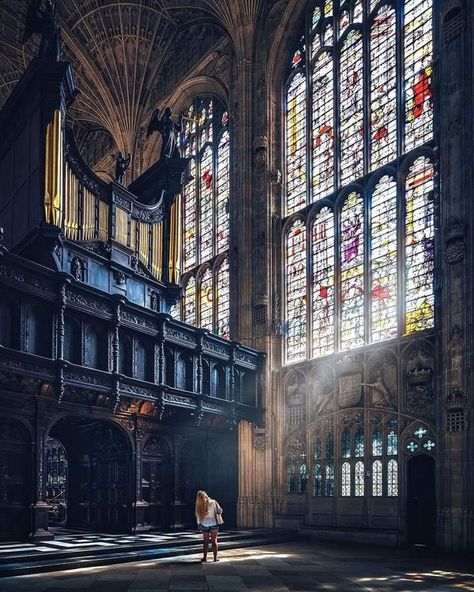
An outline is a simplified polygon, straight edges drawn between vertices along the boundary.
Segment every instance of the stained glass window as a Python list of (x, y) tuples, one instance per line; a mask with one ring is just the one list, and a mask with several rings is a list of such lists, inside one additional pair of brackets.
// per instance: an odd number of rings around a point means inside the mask
[(192, 315), (186, 302), (182, 308), (182, 319), (195, 325), (199, 319), (202, 326), (224, 337), (229, 337), (229, 279), (228, 262), (220, 269), (221, 259), (215, 256), (227, 253), (229, 246), (230, 152), (230, 136), (228, 128), (229, 115), (218, 100), (204, 97), (195, 99), (184, 114), (182, 131), (180, 141), (182, 155), (190, 159), (189, 166), (183, 189), (183, 249), (182, 253), (184, 272), (190, 272), (199, 280), (191, 286), (195, 291), (194, 299), (198, 304)]
[(183, 245), (183, 254), (184, 270), (186, 271), (192, 268), (196, 265), (196, 225), (197, 221), (196, 214), (196, 195), (194, 179), (196, 175), (196, 166), (194, 158), (190, 163), (190, 174), (192, 178), (185, 185), (183, 191), (183, 210), (184, 214)]
[(209, 330), (212, 331), (213, 325), (212, 321), (213, 313), (213, 285), (212, 270), (207, 267), (201, 277), (199, 294), (200, 298), (200, 326)]
[(364, 209), (362, 196), (353, 191), (348, 197), (341, 211), (340, 234), (341, 284), (341, 349), (350, 349), (364, 344)]
[(382, 434), (380, 430), (375, 430), (372, 435), (372, 455), (375, 456), (382, 456), (383, 442)]
[(312, 141), (313, 157), (312, 177), (313, 193), (313, 201), (333, 191), (334, 185), (334, 138), (333, 85), (333, 60), (330, 52), (322, 52), (316, 61), (313, 68), (313, 104), (312, 113), (313, 118), (312, 129), (313, 137)]
[(388, 463), (387, 470), (387, 496), (398, 496), (398, 464), (396, 460), (391, 459)]
[(325, 484), (325, 495), (329, 497), (334, 495), (334, 464), (330, 463), (326, 465)]
[(298, 467), (293, 464), (288, 467), (288, 493), (297, 493), (299, 485), (298, 472)]
[(405, 0), (404, 32), (404, 59), (405, 81), (405, 151), (407, 152), (431, 139), (433, 131), (432, 102), (432, 0)]
[(349, 462), (345, 462), (342, 464), (341, 477), (341, 496), (351, 496), (351, 467)]
[(363, 44), (362, 33), (358, 30), (353, 29), (349, 33), (342, 46), (340, 60), (340, 131), (341, 153), (341, 183), (344, 184), (357, 179), (363, 175), (364, 158), (363, 139), (363, 91), (364, 87), (363, 66)]
[(212, 160), (213, 152), (211, 146), (207, 146), (204, 151), (201, 159), (200, 182), (200, 248), (201, 260), (205, 261), (212, 257), (213, 227), (213, 173)]
[(216, 334), (224, 338), (229, 339), (229, 262), (227, 256), (217, 269), (216, 286), (217, 313), (216, 328)]
[(364, 472), (364, 464), (362, 461), (358, 461), (355, 465), (354, 480), (354, 492), (355, 496), (364, 496), (365, 491)]
[(314, 443), (313, 456), (313, 496), (323, 496), (323, 484), (322, 461), (322, 446), (321, 439), (317, 438)]
[(187, 281), (184, 289), (183, 310), (183, 321), (191, 325), (196, 325), (197, 320), (196, 317), (196, 291), (195, 278), (191, 276)]
[(372, 496), (382, 496), (383, 491), (382, 486), (383, 488), (382, 461), (377, 460), (372, 463)]
[(354, 453), (355, 457), (363, 457), (364, 455), (364, 434), (363, 430), (360, 428), (356, 431), (354, 441)]
[(332, 432), (327, 434), (325, 441), (325, 461), (326, 465), (325, 472), (325, 487), (324, 496), (334, 496), (334, 437)]
[(286, 249), (287, 271), (286, 302), (286, 315), (287, 319), (286, 334), (286, 340), (287, 344), (286, 355), (287, 362), (293, 362), (306, 358), (306, 232), (304, 222), (297, 219), (290, 228), (287, 235)]
[(398, 320), (397, 311), (397, 197), (396, 182), (388, 176), (384, 176), (379, 182), (372, 194), (371, 215), (371, 304), (372, 342), (382, 341), (396, 336)]
[(301, 72), (297, 72), (292, 79), (287, 90), (286, 135), (287, 140), (286, 167), (287, 213), (289, 214), (297, 210), (306, 204), (306, 77)]
[(348, 430), (347, 428), (343, 430), (341, 438), (341, 454), (342, 458), (350, 458), (351, 454), (351, 438), (349, 428)]
[(229, 168), (229, 132), (225, 130), (220, 139), (218, 147), (217, 166), (217, 198), (216, 219), (217, 233), (216, 240), (218, 253), (224, 252), (228, 248), (229, 234), (229, 189), (230, 185)]
[(322, 13), (320, 7), (316, 7), (313, 12), (312, 21), (312, 29), (313, 29), (319, 24), (321, 17)]
[(177, 319), (178, 321), (181, 317), (180, 310), (180, 305), (179, 303), (175, 303), (177, 304), (172, 305), (170, 311), (170, 315), (171, 315), (173, 319)]
[(332, 353), (334, 349), (334, 328), (335, 286), (334, 217), (332, 211), (325, 207), (317, 214), (312, 227), (312, 270), (313, 274), (312, 289), (312, 342), (313, 356), (317, 357)]
[(405, 252), (406, 270), (405, 332), (410, 333), (432, 327), (434, 320), (434, 305), (433, 282), (434, 258), (434, 203), (433, 190), (434, 172), (433, 165), (427, 157), (420, 157), (415, 160), (409, 171), (406, 182), (406, 201), (405, 205), (406, 213), (405, 228), (406, 248)]
[[(298, 321), (294, 323), (294, 308), (286, 307), (286, 326), (292, 329), (292, 349), (287, 349), (286, 362), (300, 361), (308, 355), (315, 358), (433, 328), (434, 318), (433, 272), (434, 252), (433, 234), (434, 170), (429, 157), (433, 150), (432, 57), (433, 53), (432, 0), (392, 0), (388, 2), (356, 0), (337, 2), (320, 0), (309, 14), (303, 37), (298, 40), (298, 49), (288, 62), (284, 101), (284, 170), (283, 214), (299, 216), (306, 227), (309, 249), (299, 267), (306, 270), (306, 290), (300, 276), (294, 287), (301, 296)], [(422, 147), (426, 156), (414, 156), (409, 151)], [(286, 254), (288, 235), (281, 236)], [(284, 285), (287, 291), (291, 281), (287, 274)]]
[(396, 109), (397, 105), (396, 84), (396, 17), (395, 10), (388, 6), (383, 6), (376, 15), (373, 22), (370, 35), (371, 50), (370, 54), (371, 64), (370, 136), (371, 140), (371, 168), (375, 169), (395, 159), (397, 155), (397, 114)]
[(353, 14), (353, 21), (356, 22), (362, 22), (363, 18), (363, 0), (355, 0), (355, 2)]
[(387, 437), (387, 455), (391, 456), (393, 455), (397, 455), (398, 451), (398, 437), (396, 433), (392, 430), (393, 431), (390, 431)]

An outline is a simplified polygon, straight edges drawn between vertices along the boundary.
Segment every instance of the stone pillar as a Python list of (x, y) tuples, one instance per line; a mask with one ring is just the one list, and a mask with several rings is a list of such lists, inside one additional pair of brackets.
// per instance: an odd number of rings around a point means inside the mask
[(474, 10), (472, 3), (465, 3), (461, 0), (445, 0), (440, 6), (435, 3), (435, 20), (439, 25), (437, 31), (438, 49), (435, 70), (438, 76), (435, 100), (437, 107), (437, 134), (440, 141), (439, 162), (440, 183), (439, 208), (438, 270), (437, 293), (439, 306), (438, 325), (441, 329), (439, 342), (442, 373), (438, 395), (439, 440), (438, 542), (440, 546), (451, 549), (474, 549), (472, 516), (473, 448), (472, 431), (467, 430), (468, 408), (472, 407), (473, 396), (468, 386), (474, 377), (469, 358), (474, 342), (467, 329), (472, 326), (472, 287), (473, 259), (469, 234), (474, 222), (474, 212), (471, 204), (473, 188), (472, 163), (468, 161), (472, 154), (472, 83), (471, 66), (474, 55), (471, 41)]

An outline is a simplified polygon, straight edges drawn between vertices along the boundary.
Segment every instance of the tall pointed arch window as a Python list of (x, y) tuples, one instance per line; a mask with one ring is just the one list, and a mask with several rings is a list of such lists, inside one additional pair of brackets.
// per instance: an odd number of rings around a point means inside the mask
[[(432, 79), (433, 75), (433, 45), (432, 0), (339, 0), (317, 0), (308, 7), (306, 27), (289, 62), (284, 88), (283, 133), (283, 250), (285, 302), (285, 363), (294, 363), (310, 357), (320, 357), (434, 328), (434, 293), (433, 289), (435, 186)], [(295, 240), (296, 229), (305, 240)]]
[(225, 338), (229, 338), (229, 211), (230, 189), (230, 137), (228, 112), (218, 99), (209, 97), (197, 97), (184, 114), (184, 125), (180, 140), (182, 156), (189, 159), (189, 166), (183, 189), (183, 244), (182, 255), (184, 274), (182, 281), (184, 295), (180, 312), (181, 319), (191, 324), (201, 326)]

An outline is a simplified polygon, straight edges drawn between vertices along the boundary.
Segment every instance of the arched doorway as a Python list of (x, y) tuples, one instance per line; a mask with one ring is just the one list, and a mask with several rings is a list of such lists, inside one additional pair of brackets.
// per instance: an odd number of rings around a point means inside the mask
[(7, 537), (11, 539), (23, 539), (29, 535), (31, 520), (31, 452), (31, 436), (27, 428), (17, 419), (5, 417), (0, 417), (0, 538)]
[(71, 528), (81, 528), (98, 531), (120, 533), (130, 532), (132, 527), (132, 502), (134, 490), (133, 461), (131, 443), (121, 429), (111, 422), (107, 421), (67, 416), (56, 422), (50, 431), (50, 437), (59, 441), (66, 451), (68, 462), (68, 474), (66, 495), (67, 499), (67, 512), (66, 527)]
[(431, 456), (425, 455), (418, 455), (409, 459), (407, 466), (407, 542), (414, 544), (434, 545), (436, 534), (435, 528), (436, 520), (435, 477), (435, 461)]

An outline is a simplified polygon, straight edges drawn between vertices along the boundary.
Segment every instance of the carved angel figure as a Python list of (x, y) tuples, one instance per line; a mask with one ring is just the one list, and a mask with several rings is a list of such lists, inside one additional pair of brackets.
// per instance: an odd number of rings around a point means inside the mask
[(60, 60), (62, 51), (61, 32), (57, 12), (56, 0), (30, 0), (27, 12), (22, 43), (25, 44), (33, 34), (37, 33), (41, 35), (41, 41), (38, 54), (40, 58), (47, 61), (56, 62)]
[(115, 179), (118, 183), (123, 184), (124, 176), (126, 171), (129, 167), (131, 160), (131, 156), (129, 153), (126, 158), (122, 153), (119, 153), (116, 160), (115, 175)]
[(179, 158), (180, 156), (178, 145), (178, 136), (182, 129), (182, 115), (179, 116), (178, 122), (173, 121), (171, 108), (167, 106), (160, 119), (159, 115), (160, 113), (159, 109), (155, 109), (150, 120), (147, 131), (147, 136), (151, 135), (153, 132), (158, 131), (162, 137), (162, 141), (160, 158)]

